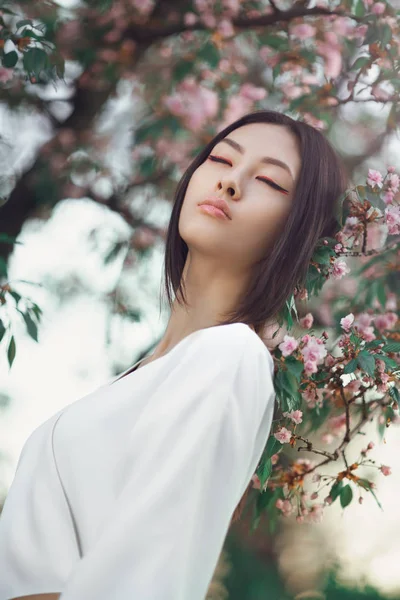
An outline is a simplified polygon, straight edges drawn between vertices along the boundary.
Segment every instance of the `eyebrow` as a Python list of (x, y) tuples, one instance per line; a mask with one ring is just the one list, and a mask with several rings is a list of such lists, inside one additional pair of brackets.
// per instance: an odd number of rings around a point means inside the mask
[[(262, 157), (261, 162), (268, 164), (273, 164), (282, 168), (288, 172), (294, 181), (293, 175), (288, 165), (284, 162), (278, 159), (271, 157)], [(244, 148), (237, 142), (230, 138), (224, 138), (219, 141), (219, 143), (224, 142), (231, 146), (242, 154), (244, 153)]]

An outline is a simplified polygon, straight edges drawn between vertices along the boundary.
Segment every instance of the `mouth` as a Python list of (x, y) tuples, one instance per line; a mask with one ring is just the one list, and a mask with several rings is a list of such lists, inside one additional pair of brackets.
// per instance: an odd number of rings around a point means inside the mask
[(228, 204), (224, 199), (216, 197), (208, 197), (203, 201), (198, 204), (201, 206), (206, 206), (215, 209), (213, 213), (209, 213), (217, 215), (221, 213), (228, 219), (231, 220), (230, 208)]
[(198, 206), (203, 212), (224, 220), (229, 220), (229, 218), (221, 209), (209, 204), (205, 203)]

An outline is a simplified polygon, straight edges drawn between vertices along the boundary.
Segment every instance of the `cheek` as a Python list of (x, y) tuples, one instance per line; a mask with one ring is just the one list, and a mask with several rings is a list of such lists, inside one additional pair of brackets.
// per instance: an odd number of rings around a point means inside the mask
[(274, 199), (266, 206), (253, 205), (253, 210), (236, 211), (235, 218), (233, 238), (237, 247), (246, 248), (250, 251), (253, 256), (260, 257), (264, 251), (272, 245), (283, 231), (290, 209), (286, 203), (280, 203)]

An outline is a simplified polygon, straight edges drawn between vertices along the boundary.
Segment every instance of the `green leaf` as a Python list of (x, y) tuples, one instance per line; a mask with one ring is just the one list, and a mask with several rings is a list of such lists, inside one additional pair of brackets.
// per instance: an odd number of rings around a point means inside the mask
[(384, 24), (381, 30), (381, 35), (379, 41), (381, 46), (383, 47), (390, 43), (390, 42), (392, 38), (392, 32), (391, 28), (388, 24)]
[(10, 14), (16, 16), (20, 16), (20, 15), (14, 12), (10, 9), (3, 6), (1, 6), (1, 12), (5, 14)]
[(186, 60), (184, 61), (180, 61), (174, 68), (172, 72), (172, 78), (174, 82), (180, 81), (184, 79), (187, 75), (193, 71), (193, 62), (191, 61)]
[(389, 394), (393, 399), (395, 401), (400, 405), (400, 393), (399, 389), (395, 386), (389, 388)]
[(31, 310), (35, 315), (39, 323), (42, 314), (42, 310), (40, 308), (37, 304), (33, 303)]
[(353, 492), (351, 486), (348, 484), (342, 488), (340, 494), (340, 502), (342, 507), (344, 508), (350, 504), (353, 498)]
[(43, 50), (39, 48), (32, 48), (25, 52), (23, 58), (23, 64), (25, 69), (29, 75), (34, 74), (32, 75), (38, 76), (40, 72), (46, 70), (50, 66), (49, 59), (47, 53)]
[(333, 503), (336, 499), (340, 494), (343, 487), (343, 480), (339, 480), (341, 481), (335, 481), (331, 488), (329, 495), (332, 499)]
[(19, 294), (15, 291), (12, 290), (8, 292), (14, 299), (16, 303), (17, 305), (20, 299), (21, 299), (21, 295)]
[(38, 329), (36, 324), (32, 319), (29, 313), (28, 312), (24, 312), (19, 310), (20, 313), (24, 319), (27, 329), (27, 331), (31, 338), (33, 338), (37, 343), (38, 341)]
[(317, 263), (320, 264), (325, 264), (329, 265), (330, 263), (330, 257), (334, 255), (334, 251), (327, 246), (323, 246), (316, 249), (313, 254), (312, 260)]
[(267, 34), (259, 36), (259, 40), (262, 45), (266, 45), (273, 49), (280, 51), (289, 50), (289, 40), (287, 36), (282, 36), (271, 34)]
[(143, 178), (149, 178), (154, 172), (157, 162), (154, 156), (149, 156), (147, 157), (146, 157), (141, 161), (139, 169), (140, 169), (140, 173)]
[(3, 322), (0, 318), (0, 343), (3, 338), (6, 331), (6, 327), (5, 327)]
[(348, 374), (352, 373), (356, 370), (357, 366), (357, 359), (351, 359), (344, 368), (343, 370), (343, 374)]
[(296, 358), (292, 356), (288, 356), (285, 360), (285, 364), (287, 365), (288, 371), (294, 375), (299, 383), (300, 383), (302, 374), (303, 374), (304, 368), (304, 364), (301, 360), (297, 360)]
[(355, 16), (361, 18), (359, 17), (363, 17), (365, 14), (365, 8), (363, 0), (357, 0), (355, 4), (354, 11)]
[(383, 509), (374, 491), (371, 487), (371, 482), (366, 479), (361, 478), (357, 480), (357, 484), (364, 489), (371, 492), (375, 499), (378, 505), (381, 509), (383, 512)]
[(4, 54), (2, 59), (2, 63), (5, 68), (12, 68), (17, 64), (18, 60), (18, 53), (15, 51), (11, 51), (10, 53)]
[(390, 342), (387, 344), (385, 344), (382, 348), (383, 351), (387, 352), (396, 353), (400, 352), (400, 342)]
[(219, 51), (213, 42), (210, 40), (203, 45), (197, 53), (196, 57), (196, 61), (203, 61), (209, 64), (211, 68), (215, 68), (218, 66), (221, 56)]
[(25, 19), (18, 21), (15, 26), (17, 30), (18, 29), (23, 26), (27, 25), (31, 25), (32, 27), (32, 21), (29, 19)]
[(7, 264), (4, 258), (2, 257), (0, 257), (0, 275), (6, 277), (8, 277), (8, 273)]
[(15, 358), (16, 352), (16, 345), (14, 337), (12, 335), (8, 346), (7, 355), (10, 369), (12, 365)]
[(371, 57), (369, 56), (363, 56), (356, 59), (356, 60), (353, 64), (350, 69), (351, 71), (355, 70), (359, 70), (364, 67), (371, 62)]
[(375, 357), (370, 354), (366, 350), (362, 350), (359, 354), (357, 358), (359, 367), (369, 375), (372, 377), (374, 376), (375, 366)]
[(15, 236), (9, 236), (9, 235), (4, 233), (0, 233), (0, 242), (2, 243), (6, 243), (13, 244), (15, 243), (23, 245), (23, 242), (19, 241), (17, 241), (17, 237)]
[(383, 343), (384, 340), (378, 338), (371, 341), (365, 343), (364, 349), (376, 349), (379, 345)]
[(398, 366), (397, 362), (393, 359), (383, 354), (378, 354), (380, 355), (376, 355), (376, 358), (383, 361), (388, 369), (391, 370), (395, 370)]
[(281, 442), (279, 442), (272, 434), (268, 439), (263, 455), (263, 458), (270, 458), (279, 451), (279, 450), (282, 446)]
[(261, 488), (263, 488), (266, 482), (269, 478), (272, 472), (272, 462), (270, 458), (264, 462), (260, 471), (261, 472), (257, 472), (258, 478), (259, 476)]

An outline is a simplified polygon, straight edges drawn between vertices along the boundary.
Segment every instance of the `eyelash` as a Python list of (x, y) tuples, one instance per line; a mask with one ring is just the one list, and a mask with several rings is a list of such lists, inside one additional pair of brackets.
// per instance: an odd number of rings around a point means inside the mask
[[(263, 181), (275, 189), (285, 194), (286, 194), (290, 193), (288, 191), (281, 187), (273, 181), (268, 178), (260, 177), (258, 178), (262, 181)], [(232, 166), (227, 160), (220, 157), (209, 155), (208, 157), (211, 161), (216, 162), (221, 162), (226, 164), (230, 164), (230, 166)]]

